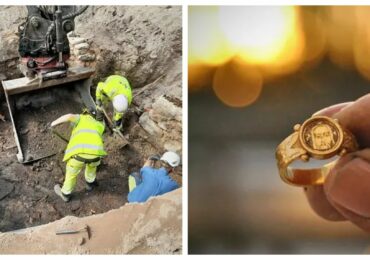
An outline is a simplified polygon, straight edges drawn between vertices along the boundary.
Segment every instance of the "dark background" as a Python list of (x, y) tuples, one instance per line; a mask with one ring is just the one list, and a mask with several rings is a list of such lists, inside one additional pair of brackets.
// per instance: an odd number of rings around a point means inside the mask
[(261, 254), (277, 253), (289, 254), (293, 253), (318, 254), (361, 254), (367, 252), (370, 241), (367, 234), (349, 222), (330, 222), (319, 217), (310, 209), (302, 189), (286, 185), (279, 177), (275, 159), (275, 150), (277, 145), (292, 132), (293, 124), (302, 123), (316, 111), (333, 104), (354, 100), (369, 92), (370, 84), (354, 70), (343, 70), (325, 58), (320, 64), (308, 70), (301, 71), (264, 85), (260, 96), (255, 103), (244, 108), (229, 108), (217, 99), (210, 87), (197, 92), (189, 92), (189, 179), (189, 253), (194, 254), (238, 253)]

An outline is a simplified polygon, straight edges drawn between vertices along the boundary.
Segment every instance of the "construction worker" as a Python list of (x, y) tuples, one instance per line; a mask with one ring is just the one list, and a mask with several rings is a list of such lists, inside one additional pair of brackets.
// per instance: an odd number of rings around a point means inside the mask
[[(129, 176), (129, 187), (128, 202), (144, 202), (148, 200), (151, 196), (158, 196), (176, 189), (180, 187), (169, 175), (180, 163), (180, 159), (179, 155), (174, 152), (169, 151), (163, 154), (161, 158), (154, 156), (150, 157), (145, 163), (143, 167), (141, 168), (140, 173), (135, 172)], [(156, 161), (160, 160), (161, 167), (159, 169), (155, 168)]]
[(54, 186), (54, 192), (66, 202), (70, 200), (72, 191), (75, 187), (78, 175), (84, 166), (86, 166), (85, 173), (86, 189), (90, 191), (98, 185), (96, 178), (96, 173), (97, 167), (100, 163), (101, 157), (107, 154), (103, 147), (103, 137), (102, 137), (105, 127), (101, 113), (97, 113), (94, 109), (86, 110), (81, 114), (69, 114), (62, 116), (51, 123), (51, 128), (61, 123), (70, 122), (74, 125), (69, 142), (67, 146), (63, 160), (67, 162), (65, 178), (62, 189), (59, 184)]
[(108, 102), (112, 102), (114, 110), (113, 120), (114, 130), (118, 131), (122, 130), (122, 119), (124, 114), (128, 107), (131, 103), (132, 99), (132, 94), (131, 87), (128, 81), (125, 77), (117, 75), (111, 75), (103, 82), (99, 82), (96, 91), (96, 99), (97, 109), (100, 110), (104, 109)]

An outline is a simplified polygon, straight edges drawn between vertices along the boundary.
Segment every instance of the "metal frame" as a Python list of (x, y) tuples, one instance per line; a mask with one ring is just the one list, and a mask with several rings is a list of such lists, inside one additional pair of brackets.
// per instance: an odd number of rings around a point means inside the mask
[(31, 91), (38, 90), (49, 87), (57, 87), (64, 84), (69, 83), (73, 83), (75, 84), (74, 88), (79, 94), (84, 105), (89, 108), (96, 108), (95, 103), (90, 93), (90, 88), (92, 81), (91, 77), (95, 71), (95, 70), (91, 68), (79, 67), (73, 67), (69, 69), (67, 77), (56, 79), (46, 81), (41, 84), (36, 80), (30, 80), (27, 78), (22, 78), (11, 80), (6, 81), (2, 81), (5, 96), (9, 111), (10, 116), (12, 123), (13, 132), (18, 151), (17, 158), (20, 163), (26, 163), (36, 161), (48, 157), (52, 156), (53, 154), (46, 155), (40, 158), (33, 159), (29, 161), (25, 161), (25, 160), (17, 130), (14, 118), (15, 110), (15, 100), (11, 98), (12, 95), (24, 93)]

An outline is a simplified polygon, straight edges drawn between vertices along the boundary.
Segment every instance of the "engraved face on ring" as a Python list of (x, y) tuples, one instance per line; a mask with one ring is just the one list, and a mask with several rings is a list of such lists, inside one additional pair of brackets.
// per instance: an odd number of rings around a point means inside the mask
[(326, 150), (330, 149), (335, 145), (334, 136), (332, 129), (328, 125), (324, 124), (320, 124), (315, 126), (311, 129), (311, 134), (312, 144), (313, 148), (319, 150)]
[(306, 125), (303, 130), (303, 136), (305, 144), (310, 148), (314, 150), (323, 151), (327, 151), (332, 149), (336, 146), (339, 141), (339, 131), (335, 125), (328, 121), (320, 119), (318, 119), (310, 122)]

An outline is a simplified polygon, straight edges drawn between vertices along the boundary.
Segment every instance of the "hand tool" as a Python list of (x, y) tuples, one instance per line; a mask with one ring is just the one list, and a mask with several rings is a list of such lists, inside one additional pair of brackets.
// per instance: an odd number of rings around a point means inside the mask
[(89, 226), (88, 225), (84, 225), (86, 226), (78, 230), (64, 230), (56, 231), (56, 235), (73, 234), (74, 234), (86, 231), (88, 236), (89, 241), (91, 237), (91, 231)]

